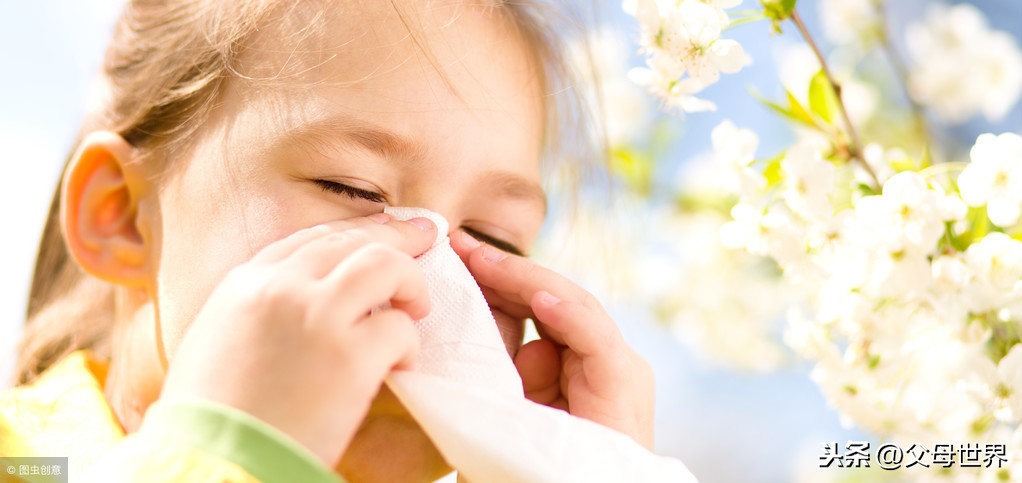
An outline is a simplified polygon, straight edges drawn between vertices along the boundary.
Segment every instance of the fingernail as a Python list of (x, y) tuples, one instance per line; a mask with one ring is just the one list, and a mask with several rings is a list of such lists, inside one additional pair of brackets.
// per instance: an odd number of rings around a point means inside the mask
[(560, 299), (549, 293), (545, 291), (541, 291), (539, 297), (542, 304), (550, 306), (555, 305), (560, 302)]
[(482, 256), (486, 261), (493, 262), (499, 262), (503, 260), (507, 257), (507, 254), (500, 250), (489, 245), (483, 247)]
[(383, 213), (375, 213), (366, 217), (373, 221), (380, 224), (384, 224), (392, 220), (392, 218), (389, 214)]
[(435, 229), (435, 225), (432, 221), (427, 218), (417, 217), (407, 221), (412, 224), (424, 231), (430, 231)]
[(478, 241), (466, 232), (461, 232), (462, 243), (470, 250), (474, 250), (480, 246), (480, 242)]

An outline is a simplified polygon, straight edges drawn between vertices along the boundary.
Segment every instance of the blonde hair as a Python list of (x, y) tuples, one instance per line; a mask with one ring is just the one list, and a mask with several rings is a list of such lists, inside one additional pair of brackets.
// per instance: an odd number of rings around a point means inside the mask
[[(140, 152), (140, 162), (160, 163), (187, 146), (188, 139), (213, 111), (226, 81), (240, 77), (238, 61), (246, 43), (259, 28), (273, 22), (277, 29), (291, 28), (292, 42), (307, 38), (315, 31), (306, 18), (295, 22), (291, 16), (298, 2), (279, 0), (238, 0), (230, 2), (211, 0), (130, 0), (119, 19), (104, 59), (103, 74), (109, 91), (101, 109), (84, 121), (75, 149), (85, 133), (103, 129), (117, 132)], [(58, 182), (40, 244), (14, 376), (16, 384), (29, 383), (60, 358), (75, 350), (90, 349), (101, 357), (110, 358), (117, 299), (115, 286), (85, 274), (68, 252), (59, 223), (61, 186)], [(497, 0), (490, 3), (504, 11), (533, 50), (545, 92), (545, 166), (571, 165), (577, 179), (598, 165), (600, 146), (593, 144), (590, 115), (576, 87), (577, 77), (562, 61), (559, 35), (567, 28), (581, 31), (582, 20), (545, 2)], [(419, 47), (433, 60), (404, 9), (397, 0), (390, 1)]]

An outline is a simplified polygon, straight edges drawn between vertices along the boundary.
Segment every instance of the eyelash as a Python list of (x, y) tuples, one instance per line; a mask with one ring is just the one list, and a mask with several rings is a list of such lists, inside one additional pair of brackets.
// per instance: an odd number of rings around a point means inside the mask
[[(332, 181), (319, 179), (313, 181), (325, 191), (331, 192), (343, 195), (355, 200), (364, 200), (376, 203), (386, 203), (385, 199), (381, 194), (356, 188)], [(489, 244), (497, 248), (519, 256), (525, 256), (524, 252), (511, 243), (494, 237), (468, 227), (461, 227), (467, 233), (478, 240)]]
[(515, 255), (521, 256), (525, 256), (523, 251), (519, 249), (514, 245), (510, 243), (488, 235), (467, 227), (462, 226), (461, 228), (470, 235), (478, 240), (486, 243), (497, 248)]
[(326, 180), (314, 180), (314, 182), (324, 190), (346, 196), (354, 200), (364, 200), (376, 203), (383, 203), (387, 200), (381, 194), (356, 188), (335, 182)]

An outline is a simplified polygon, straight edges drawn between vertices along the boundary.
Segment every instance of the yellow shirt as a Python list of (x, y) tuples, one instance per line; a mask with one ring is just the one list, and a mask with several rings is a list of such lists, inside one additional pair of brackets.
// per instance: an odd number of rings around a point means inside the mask
[(282, 432), (246, 413), (227, 406), (202, 400), (159, 400), (148, 409), (139, 432), (126, 436), (104, 396), (107, 366), (87, 351), (76, 351), (50, 368), (34, 384), (13, 388), (0, 395), (0, 464), (5, 457), (36, 456), (68, 457), (70, 481), (145, 481), (150, 482), (205, 481), (227, 482), (290, 481), (340, 482), (340, 478), (310, 452)]

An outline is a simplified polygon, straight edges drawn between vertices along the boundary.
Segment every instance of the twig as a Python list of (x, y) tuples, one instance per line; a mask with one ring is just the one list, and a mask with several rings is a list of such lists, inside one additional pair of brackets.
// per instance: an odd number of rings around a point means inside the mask
[(919, 175), (924, 178), (951, 172), (964, 170), (970, 163), (966, 162), (946, 162), (932, 165), (919, 171)]
[(762, 15), (755, 15), (743, 17), (736, 18), (732, 19), (724, 30), (726, 31), (732, 28), (740, 25), (745, 23), (767, 19), (767, 16), (760, 14)]
[(861, 145), (855, 129), (849, 118), (847, 109), (844, 103), (840, 87), (835, 78), (831, 73), (828, 65), (817, 45), (805, 26), (797, 11), (793, 9), (790, 17), (797, 27), (813, 51), (821, 66), (822, 71), (829, 82), (837, 99), (841, 114), (847, 129), (850, 140), (849, 153), (853, 160), (857, 160), (873, 180), (875, 184), (874, 188), (880, 190), (881, 184), (876, 174), (863, 157)]
[(895, 74), (896, 80), (910, 106), (914, 118), (916, 131), (921, 136), (924, 150), (933, 161), (934, 152), (930, 144), (929, 132), (922, 106), (914, 100), (907, 86), (908, 72), (906, 65), (903, 59), (890, 41), (886, 12), (884, 8), (884, 2), (880, 2), (877, 6), (880, 14), (881, 29), (880, 36), (882, 51)]

